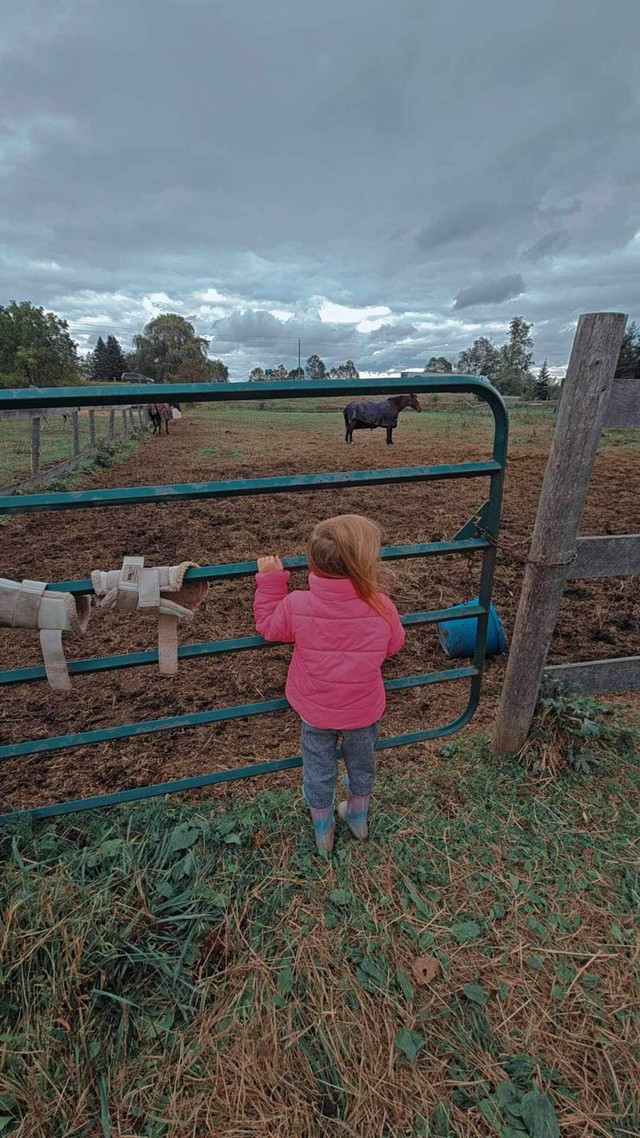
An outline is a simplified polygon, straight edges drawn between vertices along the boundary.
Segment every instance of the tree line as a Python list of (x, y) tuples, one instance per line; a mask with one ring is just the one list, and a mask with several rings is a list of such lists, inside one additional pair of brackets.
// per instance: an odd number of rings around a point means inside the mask
[[(520, 317), (514, 317), (509, 324), (509, 337), (503, 345), (495, 346), (489, 337), (478, 337), (471, 346), (460, 353), (455, 362), (455, 370), (459, 373), (485, 376), (503, 395), (517, 395), (544, 400), (549, 399), (551, 392), (551, 379), (546, 359), (536, 375), (533, 369), (533, 340), (531, 334), (533, 325)], [(426, 372), (450, 373), (454, 371), (454, 361), (445, 356), (431, 357), (425, 368)]]
[(138, 372), (158, 382), (228, 382), (229, 372), (222, 360), (209, 358), (207, 352), (209, 340), (197, 335), (192, 324), (178, 314), (163, 314), (151, 320), (133, 340), (133, 351), (125, 351), (115, 336), (99, 337), (95, 347), (84, 360), (80, 358), (67, 321), (27, 301), (17, 302), (13, 300), (6, 305), (0, 305), (0, 388), (71, 386), (89, 381), (101, 384), (120, 380), (124, 371)]
[(229, 372), (222, 360), (208, 358), (209, 340), (197, 335), (192, 324), (179, 314), (161, 314), (147, 323), (140, 334), (133, 337), (133, 351), (125, 354), (115, 336), (108, 336), (106, 344), (100, 336), (88, 361), (92, 381), (101, 383), (119, 380), (124, 372), (137, 372), (159, 383), (170, 382), (182, 383), (229, 382)]
[[(192, 324), (179, 314), (169, 313), (153, 318), (134, 339), (132, 351), (125, 351), (113, 335), (99, 338), (93, 351), (82, 361), (70, 335), (67, 321), (26, 301), (12, 301), (0, 307), (0, 387), (63, 386), (85, 382), (89, 377), (93, 383), (117, 382), (126, 371), (138, 372), (158, 382), (229, 382), (229, 371), (223, 360), (208, 357), (209, 340), (197, 334)], [(455, 359), (445, 356), (431, 356), (423, 371), (446, 374), (454, 371), (485, 376), (504, 394), (549, 399), (553, 386), (546, 360), (536, 373), (533, 366), (532, 324), (518, 316), (510, 321), (508, 340), (498, 347), (487, 337), (479, 337)], [(316, 381), (326, 379), (351, 380), (360, 377), (353, 360), (329, 368), (316, 353), (306, 359), (305, 367), (287, 370), (282, 363), (273, 369), (253, 368), (248, 379), (254, 381), (310, 379)], [(640, 327), (633, 321), (625, 333), (616, 370), (616, 377), (640, 378)]]
[[(488, 337), (479, 337), (455, 359), (444, 356), (431, 356), (424, 369), (425, 373), (451, 374), (455, 371), (467, 374), (484, 375), (505, 395), (522, 395), (538, 399), (548, 399), (551, 394), (552, 382), (546, 360), (536, 375), (533, 370), (533, 343), (531, 332), (533, 325), (515, 316), (510, 323), (509, 337), (506, 343), (497, 348)], [(288, 370), (282, 363), (270, 370), (254, 367), (249, 376), (250, 381), (257, 382), (301, 379), (317, 380), (329, 379), (348, 380), (360, 378), (353, 360), (347, 360), (345, 364), (328, 368), (318, 355), (314, 354), (307, 359), (305, 367)]]
[(353, 361), (349, 359), (343, 364), (327, 369), (323, 360), (317, 354), (313, 354), (307, 358), (305, 368), (295, 368), (288, 371), (283, 363), (272, 369), (264, 369), (258, 366), (253, 368), (249, 375), (249, 381), (256, 382), (307, 379), (317, 381), (327, 379), (350, 380), (359, 378), (359, 373)]

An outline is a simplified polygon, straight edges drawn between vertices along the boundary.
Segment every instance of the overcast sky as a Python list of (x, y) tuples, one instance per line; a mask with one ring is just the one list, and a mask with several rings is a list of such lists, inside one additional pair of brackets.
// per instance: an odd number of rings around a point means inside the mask
[(482, 333), (501, 343), (511, 315), (533, 321), (537, 362), (563, 367), (580, 312), (618, 309), (640, 318), (640, 62), (640, 0), (322, 0), (62, 0), (25, 0), (3, 12), (0, 56), (0, 301), (27, 299), (63, 314), (82, 350), (112, 331), (125, 345), (152, 315), (171, 310), (186, 315), (238, 378), (257, 364), (295, 366), (299, 335), (304, 357), (315, 351), (331, 364), (352, 357), (359, 368), (377, 371), (423, 365), (432, 354), (454, 355)]

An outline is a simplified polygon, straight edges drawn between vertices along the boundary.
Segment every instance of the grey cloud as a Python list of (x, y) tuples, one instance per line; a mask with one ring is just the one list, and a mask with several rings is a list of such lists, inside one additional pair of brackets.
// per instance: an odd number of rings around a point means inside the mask
[(521, 295), (526, 287), (521, 274), (512, 274), (496, 279), (482, 282), (467, 287), (459, 292), (455, 298), (454, 309), (459, 310), (478, 305), (498, 304)]
[(401, 341), (413, 336), (417, 333), (414, 324), (399, 324), (382, 324), (379, 328), (368, 333), (368, 336), (371, 343), (399, 344)]
[(492, 227), (497, 221), (500, 211), (499, 207), (494, 204), (471, 201), (443, 211), (440, 215), (419, 231), (416, 237), (417, 248), (423, 252), (430, 252), (453, 242), (467, 239)]
[(567, 229), (562, 228), (550, 232), (544, 235), (523, 251), (522, 255), (523, 259), (533, 262), (538, 261), (552, 253), (557, 253), (565, 247), (569, 238), (569, 233)]

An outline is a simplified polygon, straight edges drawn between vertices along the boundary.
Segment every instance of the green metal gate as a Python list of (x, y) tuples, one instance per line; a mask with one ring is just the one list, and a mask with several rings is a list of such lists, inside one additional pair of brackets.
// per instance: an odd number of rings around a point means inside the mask
[[(167, 485), (0, 496), (0, 514), (76, 509), (94, 509), (159, 502), (337, 489), (467, 478), (489, 478), (489, 496), (476, 515), (451, 540), (382, 548), (382, 558), (391, 560), (482, 552), (482, 566), (477, 605), (463, 610), (447, 609), (409, 613), (401, 619), (405, 627), (477, 616), (477, 634), (472, 665), (385, 681), (386, 690), (394, 691), (448, 681), (470, 681), (466, 710), (449, 723), (379, 740), (379, 750), (453, 734), (471, 719), (479, 702), (503, 488), (508, 430), (506, 409), (498, 392), (486, 380), (473, 376), (412, 376), (411, 389), (417, 393), (469, 394), (487, 402), (494, 418), (492, 458), (487, 461)], [(326, 396), (387, 395), (407, 390), (407, 379), (394, 378), (382, 380), (332, 381), (306, 381), (230, 384), (166, 384), (161, 386), (162, 400), (205, 401), (244, 401)], [(0, 746), (0, 760), (78, 747), (144, 734), (192, 727), (283, 710), (290, 705), (282, 698)], [(0, 824), (24, 814), (45, 817), (198, 788), (235, 779), (271, 773), (301, 766), (300, 755), (198, 776), (0, 815)], [(0, 391), (0, 410), (75, 406), (94, 407), (158, 402), (159, 389), (143, 385)], [(70, 676), (157, 663), (157, 651), (145, 651), (69, 662)], [(272, 646), (258, 635), (184, 645), (179, 650), (180, 660)], [(186, 578), (212, 581), (252, 575), (256, 570), (255, 561), (207, 566), (187, 571)], [(0, 672), (0, 685), (41, 682), (46, 679), (43, 666)], [(83, 595), (92, 592), (90, 579), (51, 583), (48, 588)], [(284, 567), (295, 570), (307, 565), (304, 556), (283, 558)]]

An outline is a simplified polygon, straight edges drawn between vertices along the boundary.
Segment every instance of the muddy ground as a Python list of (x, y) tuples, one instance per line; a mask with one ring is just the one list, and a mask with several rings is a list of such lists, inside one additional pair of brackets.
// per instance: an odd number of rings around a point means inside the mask
[[(202, 564), (252, 559), (261, 552), (302, 553), (310, 527), (317, 519), (339, 512), (365, 512), (381, 524), (386, 544), (450, 538), (486, 497), (486, 480), (470, 479), (453, 482), (307, 493), (100, 510), (25, 515), (2, 519), (2, 575), (11, 578), (33, 577), (54, 581), (88, 576), (92, 568), (117, 568), (124, 554), (144, 554), (149, 564), (173, 564), (189, 558)], [(489, 454), (486, 443), (468, 441), (479, 433), (467, 429), (442, 433), (434, 416), (423, 416), (419, 429), (399, 429), (394, 448), (385, 447), (382, 432), (364, 433), (347, 449), (333, 415), (303, 416), (208, 408), (188, 411), (167, 438), (148, 437), (126, 462), (83, 479), (83, 487), (120, 486), (484, 459)], [(161, 678), (152, 666), (74, 678), (71, 694), (53, 693), (43, 681), (2, 689), (0, 724), (2, 743), (280, 697), (290, 649), (276, 648), (181, 662), (177, 679)], [(3, 762), (2, 807), (8, 809), (107, 792), (297, 753), (298, 721), (291, 711), (266, 716)], [(637, 654), (640, 641), (640, 603), (637, 578), (569, 582), (549, 658), (551, 663)], [(533, 440), (510, 448), (494, 600), (508, 635), (513, 627), (522, 571), (522, 555), (532, 528), (547, 455), (546, 442)], [(597, 457), (581, 528), (583, 534), (636, 533), (640, 528), (640, 445), (606, 446)], [(480, 559), (444, 558), (395, 563), (395, 598), (401, 612), (445, 606), (474, 596)], [(182, 643), (252, 633), (252, 580), (215, 583), (190, 627), (181, 629)], [(467, 682), (390, 693), (383, 733), (392, 734), (447, 722), (467, 704)], [(153, 620), (95, 613), (86, 636), (66, 640), (67, 659), (155, 647)], [(389, 678), (446, 667), (433, 627), (410, 629), (405, 650), (384, 668)], [(5, 668), (40, 664), (37, 634), (1, 630), (0, 641)], [(489, 728), (503, 675), (504, 659), (488, 661), (481, 707), (469, 731)], [(429, 758), (437, 743), (386, 752), (379, 761), (386, 767)], [(296, 772), (278, 777), (279, 783), (297, 779)]]

